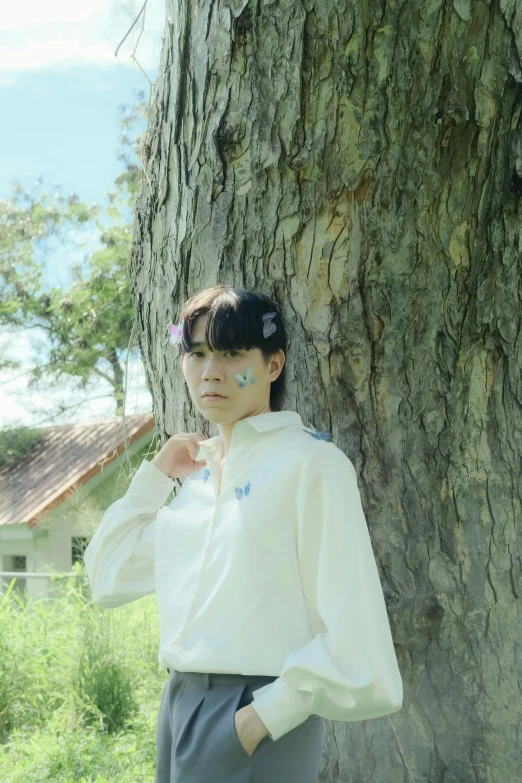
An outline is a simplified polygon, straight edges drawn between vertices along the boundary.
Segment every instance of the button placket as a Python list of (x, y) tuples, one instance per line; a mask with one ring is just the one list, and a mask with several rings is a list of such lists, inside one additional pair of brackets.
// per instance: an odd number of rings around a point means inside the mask
[[(207, 458), (207, 465), (212, 478), (215, 493), (214, 506), (211, 523), (210, 522), (207, 538), (204, 547), (204, 556), (200, 567), (197, 585), (192, 594), (185, 620), (176, 638), (178, 638), (184, 631), (192, 616), (199, 591), (210, 549), (210, 545), (216, 525), (216, 518), (219, 512), (221, 505), (220, 501), (223, 494), (222, 488), (224, 484), (223, 480), (227, 469), (230, 470), (230, 452), (226, 459), (222, 474), (220, 490), (221, 491), (217, 492), (216, 479), (215, 472), (213, 472), (216, 457), (221, 460), (223, 451), (221, 447), (217, 451), (212, 447), (208, 454), (204, 454)], [(234, 444), (234, 431), (232, 434), (231, 451)]]

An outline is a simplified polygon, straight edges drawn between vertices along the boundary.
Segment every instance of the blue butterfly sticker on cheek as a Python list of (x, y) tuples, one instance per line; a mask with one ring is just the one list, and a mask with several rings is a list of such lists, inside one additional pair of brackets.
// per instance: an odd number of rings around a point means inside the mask
[(237, 380), (239, 388), (243, 388), (247, 386), (247, 384), (251, 384), (255, 383), (253, 375), (253, 371), (251, 366), (246, 368), (243, 374), (237, 373), (232, 373), (232, 377)]
[(318, 430), (309, 423), (307, 429), (303, 428), (303, 430), (314, 437), (314, 438), (327, 441), (331, 441), (331, 433), (327, 431), (322, 431)]
[(244, 489), (244, 490), (240, 487), (236, 487), (235, 490), (236, 497), (239, 501), (243, 496), (247, 496), (249, 494), (250, 488), (250, 480), (249, 480), (246, 485)]

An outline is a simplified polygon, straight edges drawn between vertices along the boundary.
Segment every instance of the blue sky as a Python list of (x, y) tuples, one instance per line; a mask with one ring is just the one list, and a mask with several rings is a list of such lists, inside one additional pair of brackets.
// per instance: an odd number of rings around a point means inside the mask
[[(116, 158), (120, 149), (120, 105), (136, 105), (141, 90), (149, 100), (150, 84), (130, 55), (136, 46), (142, 25), (143, 15), (114, 57), (115, 50), (141, 9), (144, 0), (17, 0), (11, 4), (5, 4), (0, 15), (0, 103), (4, 120), (0, 126), (0, 200), (10, 196), (14, 179), (32, 193), (76, 193), (81, 201), (105, 207), (108, 202), (106, 193), (114, 189), (114, 181), (124, 165)], [(44, 423), (43, 409), (53, 414), (57, 399), (71, 406), (83, 398), (76, 392), (63, 387), (57, 395), (27, 389), (27, 377), (18, 377), (27, 365), (19, 370), (0, 373), (0, 425), (19, 423), (30, 424)], [(68, 268), (99, 247), (98, 237), (91, 227), (88, 232), (71, 237), (71, 243), (36, 254), (45, 265), (49, 285), (68, 284)], [(148, 0), (144, 26), (135, 55), (151, 82), (156, 80), (165, 20), (165, 0)], [(45, 423), (63, 423), (114, 415), (114, 402), (110, 399), (94, 399), (108, 392), (109, 386), (101, 378), (86, 393), (91, 400)], [(134, 363), (129, 375), (128, 413), (151, 410), (150, 396), (145, 388), (141, 363)], [(31, 341), (44, 338), (33, 330), (16, 336), (0, 335), (0, 350), (14, 356), (29, 356)], [(78, 237), (88, 244), (78, 249)]]

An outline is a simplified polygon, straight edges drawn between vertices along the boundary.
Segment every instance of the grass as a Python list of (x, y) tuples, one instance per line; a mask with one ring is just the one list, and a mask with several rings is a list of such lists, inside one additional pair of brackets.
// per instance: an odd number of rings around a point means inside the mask
[(154, 783), (156, 758), (156, 729), (161, 695), (169, 673), (157, 663), (159, 628), (156, 598), (152, 595), (116, 609), (105, 609), (91, 602), (90, 587), (84, 565), (75, 564), (75, 577), (52, 577), (52, 597), (33, 599), (14, 590), (15, 579), (0, 598), (0, 782), (12, 783)]

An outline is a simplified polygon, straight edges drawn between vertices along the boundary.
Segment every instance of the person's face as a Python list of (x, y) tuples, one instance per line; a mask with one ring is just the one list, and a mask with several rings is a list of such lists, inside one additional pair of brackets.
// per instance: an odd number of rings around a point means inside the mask
[[(201, 343), (183, 356), (183, 372), (192, 399), (196, 407), (206, 419), (217, 424), (228, 424), (240, 419), (270, 411), (269, 399), (271, 382), (277, 378), (284, 365), (285, 355), (282, 349), (275, 353), (267, 366), (259, 348), (248, 350), (211, 351), (204, 341), (208, 314), (198, 317), (194, 324), (192, 338), (195, 343)], [(223, 399), (215, 401), (202, 397), (208, 389), (223, 395)], [(247, 381), (240, 383), (234, 375), (245, 375), (247, 368), (252, 368), (246, 373)]]

